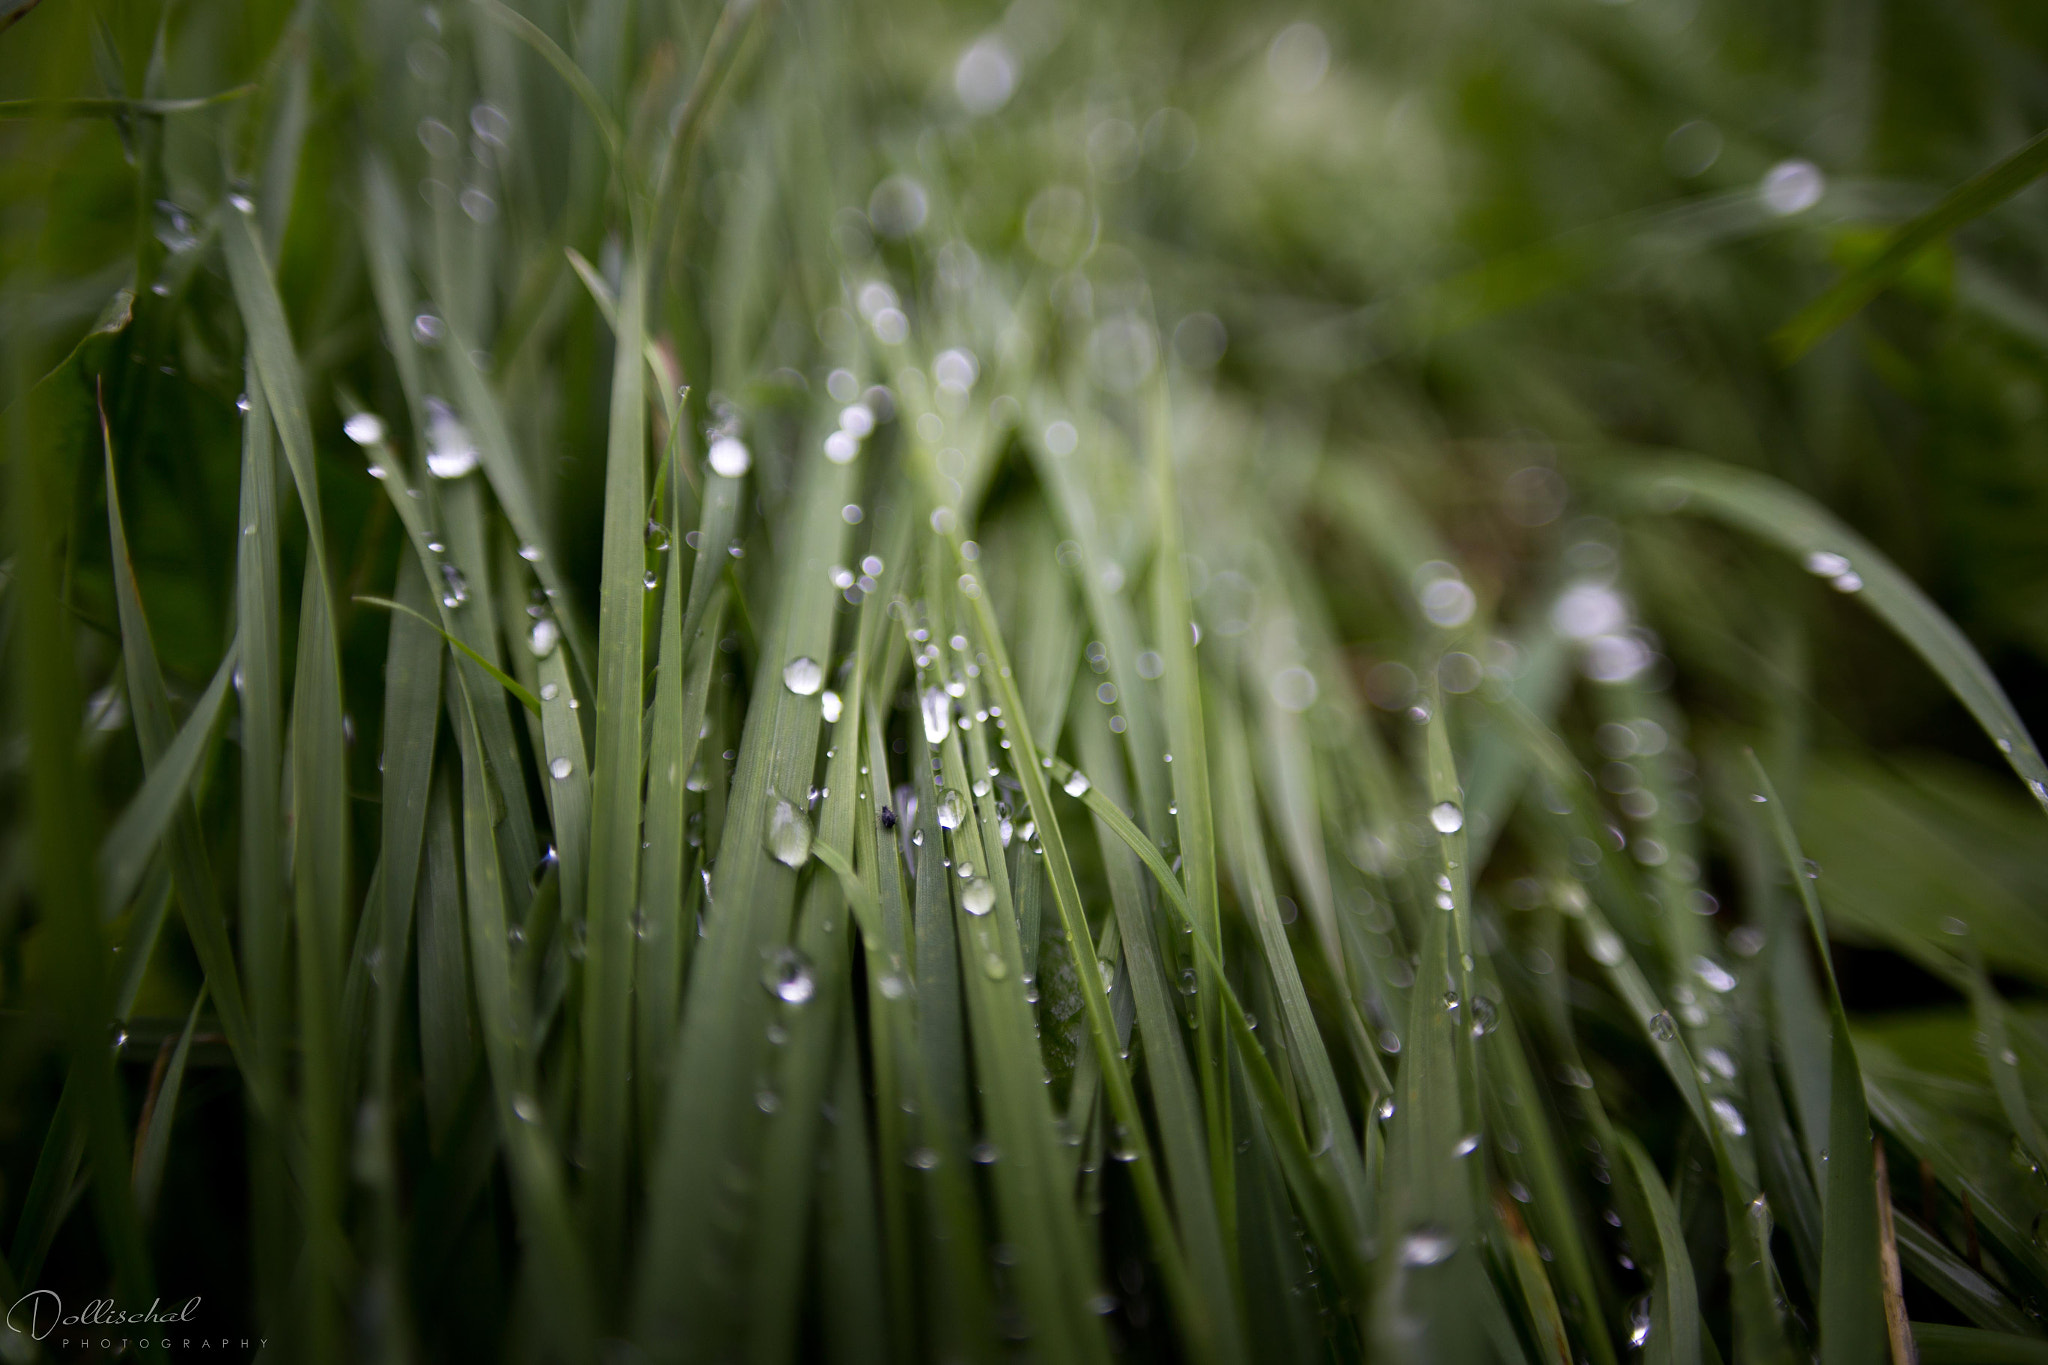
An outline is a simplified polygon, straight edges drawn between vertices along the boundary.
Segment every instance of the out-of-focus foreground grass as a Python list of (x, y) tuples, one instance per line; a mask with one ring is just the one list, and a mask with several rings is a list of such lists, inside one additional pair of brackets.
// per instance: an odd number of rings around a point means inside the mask
[(2048, 235), (2041, 229), (2048, 16), (2017, 0), (1459, 0), (1331, 6), (639, 0), (0, 0), (0, 658), (0, 1297), (13, 1307), (0, 1358), (186, 1357), (167, 1329), (48, 1323), (49, 1305), (199, 1303), (178, 1332), (277, 1360), (1299, 1359), (1533, 1362), (2047, 1360), (2048, 770), (2028, 733), (2048, 670)]

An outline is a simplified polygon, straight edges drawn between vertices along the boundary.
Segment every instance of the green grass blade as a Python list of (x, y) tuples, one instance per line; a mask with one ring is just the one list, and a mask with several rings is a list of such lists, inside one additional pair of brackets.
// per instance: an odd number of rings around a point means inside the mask
[(636, 261), (627, 266), (615, 356), (609, 428), (595, 706), (596, 732), (590, 821), (591, 859), (582, 1036), (583, 1058), (579, 1117), (589, 1216), (601, 1284), (617, 1284), (625, 1243), (626, 1148), (629, 1126), (630, 997), (634, 944), (632, 922), (639, 896), (644, 663), (642, 621), (645, 609), (646, 405), (640, 346), (644, 305)]
[(307, 1213), (312, 1264), (311, 1314), (303, 1326), (317, 1358), (326, 1358), (335, 1340), (338, 1306), (330, 1289), (344, 1280), (341, 1217), (343, 1149), (339, 1026), (348, 878), (346, 770), (339, 663), (314, 450), (296, 355), (275, 283), (249, 213), (230, 207), (222, 231), (231, 280), (248, 334), (251, 357), (296, 484), (308, 528), (309, 556), (302, 592), (292, 719), (293, 884), (298, 953), (299, 1027), (304, 1058), (303, 1113), (307, 1145)]
[[(243, 421), (236, 593), (242, 679), (238, 699), (242, 726), (239, 944), (250, 987), (250, 1012), (259, 1090), (284, 1095), (290, 1003), (284, 868), (285, 834), (280, 810), (283, 785), (282, 611), (275, 429), (252, 356), (244, 365), (250, 408)], [(251, 1130), (252, 1238), (256, 1305), (264, 1322), (287, 1321), (285, 1298), (293, 1200), (287, 1170), (288, 1118), (281, 1103), (273, 1113), (259, 1115)]]
[(530, 1252), (553, 1292), (544, 1296), (539, 1315), (559, 1353), (572, 1361), (595, 1359), (597, 1300), (588, 1262), (576, 1240), (559, 1162), (547, 1134), (522, 1020), (513, 993), (506, 904), (490, 811), (489, 787), (473, 705), (465, 684), (459, 691), (456, 730), (462, 761), (461, 828), (468, 951), (478, 1017), (513, 1194)]
[(67, 521), (55, 512), (60, 475), (53, 467), (54, 434), (35, 404), (20, 403), (4, 414), (10, 453), (11, 568), (7, 595), (17, 617), (9, 640), (18, 690), (15, 714), (29, 741), (25, 791), (37, 838), (35, 881), (49, 952), (48, 1006), (61, 1021), (91, 1166), (103, 1176), (92, 1182), (96, 1223), (122, 1293), (148, 1303), (152, 1275), (128, 1181), (119, 1178), (128, 1161), (128, 1145), (106, 1032), (111, 991), (107, 948), (101, 939), (91, 840), (92, 816), (75, 747), (80, 715), (73, 634), (60, 592), (56, 533)]
[[(1658, 1273), (1654, 1282), (1649, 1334), (1644, 1347), (1646, 1361), (1662, 1365), (1699, 1365), (1703, 1337), (1697, 1284), (1678, 1210), (1653, 1161), (1634, 1137), (1624, 1132), (1617, 1135), (1630, 1172), (1654, 1219), (1657, 1237)], [(1877, 1361), (1880, 1356), (1863, 1356), (1863, 1361)]]
[(2048, 766), (2000, 684), (1966, 637), (1912, 581), (1872, 545), (1811, 499), (1767, 476), (1691, 457), (1635, 461), (1614, 483), (1633, 497), (1668, 507), (1677, 498), (1689, 512), (1708, 515), (1771, 542), (1864, 603), (1936, 672), (1954, 695), (1970, 711), (2044, 809), (2048, 809)]
[[(178, 898), (191, 941), (213, 988), (223, 1027), (239, 1059), (250, 1045), (239, 977), (195, 809), (180, 788), (169, 793), (169, 851)], [(168, 699), (128, 550), (111, 439), (103, 412), (101, 430), (117, 603), (122, 626), (123, 651), (138, 739), (149, 767), (182, 761), (196, 762), (200, 754), (178, 755), (180, 735), (174, 737)], [(193, 736), (195, 748), (207, 735), (203, 729)], [(268, 1104), (267, 1094), (259, 1091), (258, 1104)], [(232, 659), (238, 651), (232, 642), (227, 656)], [(212, 700), (217, 708), (221, 693), (215, 689)], [(116, 833), (135, 833), (117, 826)]]
[(441, 635), (448, 645), (484, 671), (486, 675), (498, 684), (536, 716), (541, 715), (541, 702), (535, 694), (466, 642), (449, 633), (421, 610), (384, 597), (360, 594), (350, 600), (411, 617)]
[(239, 644), (233, 644), (172, 743), (163, 750), (145, 782), (102, 840), (97, 858), (103, 915), (110, 918), (132, 899), (147, 866), (177, 815), (213, 742), (227, 688), (239, 662)]
[(162, 1186), (169, 1145), (197, 1022), (208, 991), (203, 983), (178, 1037), (146, 1117), (139, 1130), (132, 1178), (138, 1215), (145, 1223), (152, 1221)]
[[(1161, 959), (1160, 940), (1177, 940), (1178, 934), (1159, 935), (1139, 878), (1139, 859), (1111, 842), (1114, 833), (1098, 814), (1097, 829), (1126, 958), (1153, 1110), (1158, 1120), (1178, 1229), (1187, 1242), (1190, 1267), (1214, 1313), (1217, 1356), (1226, 1360), (1246, 1358), (1218, 1203), (1219, 1193), (1210, 1168), (1211, 1150), (1200, 1090), (1188, 1059), (1176, 995), (1187, 992), (1170, 963)], [(1086, 797), (1091, 808), (1129, 800), (1105, 718), (1084, 711), (1077, 727), (1081, 756), (1092, 778)], [(1217, 977), (1205, 954), (1202, 968), (1192, 969), (1197, 1005), (1213, 1029), (1222, 1026), (1222, 1007), (1200, 998), (1200, 980)]]
[(1922, 253), (1961, 227), (1991, 211), (2048, 172), (2048, 132), (2042, 132), (1996, 164), (1964, 183), (1933, 207), (1897, 229), (1872, 258), (1853, 269), (1772, 334), (1771, 341), (1781, 360), (1796, 361), (1904, 274)]
[(1915, 1322), (1911, 1327), (1920, 1365), (2043, 1365), (2048, 1362), (2048, 1343), (2034, 1337), (1975, 1328)]
[(1789, 821), (1767, 775), (1752, 754), (1749, 765), (1768, 820), (1804, 908), (1827, 991), (1833, 1030), (1819, 1312), (1820, 1353), (1824, 1365), (1881, 1359), (1889, 1351), (1878, 1252), (1879, 1222), (1873, 1151), (1862, 1073), (1838, 988), (1821, 906)]
[(797, 886), (797, 869), (770, 855), (766, 843), (773, 811), (806, 821), (801, 808), (813, 780), (821, 717), (818, 697), (785, 687), (784, 668), (802, 658), (823, 664), (830, 656), (834, 594), (826, 573), (841, 557), (847, 525), (839, 510), (850, 501), (852, 469), (811, 455), (802, 462), (802, 479), (786, 513), (791, 553), (779, 568), (775, 611), (764, 632), (710, 893), (708, 935), (692, 956), (667, 1105), (649, 1171), (649, 1211), (631, 1318), (635, 1338), (658, 1359), (671, 1358), (687, 1341), (708, 1350), (736, 1335), (735, 1325), (716, 1300), (728, 1272), (722, 1237), (709, 1226), (727, 1161), (749, 1170), (758, 1163), (748, 1139), (760, 1116), (751, 1101), (771, 995), (762, 985), (763, 962), (788, 940)]

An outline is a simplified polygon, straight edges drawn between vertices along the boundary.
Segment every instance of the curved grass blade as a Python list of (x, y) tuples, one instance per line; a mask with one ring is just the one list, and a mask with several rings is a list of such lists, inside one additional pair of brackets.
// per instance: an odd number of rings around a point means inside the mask
[[(1653, 1290), (1649, 1332), (1644, 1344), (1646, 1365), (1700, 1365), (1703, 1335), (1696, 1282), (1678, 1210), (1655, 1165), (1634, 1136), (1624, 1131), (1616, 1134), (1631, 1174), (1652, 1216), (1657, 1233), (1658, 1273)], [(1861, 1357), (1866, 1363), (1879, 1357)]]
[[(250, 1045), (240, 983), (222, 909), (193, 804), (181, 789), (169, 799), (169, 854), (180, 907), (197, 956), (214, 989), (223, 1028), (239, 1060)], [(100, 419), (117, 608), (121, 619), (123, 654), (138, 739), (147, 766), (155, 769), (179, 747), (173, 732), (168, 698), (130, 558), (109, 429), (103, 408)], [(267, 1106), (271, 1096), (259, 1088), (255, 1102)], [(194, 736), (195, 747), (206, 736), (203, 731)], [(230, 643), (229, 657), (236, 655), (236, 644)]]
[(1928, 663), (1980, 724), (2044, 809), (2048, 811), (2048, 766), (2004, 690), (1971, 643), (1922, 590), (1867, 541), (1814, 501), (1768, 476), (1693, 457), (1636, 460), (1609, 475), (1614, 485), (1649, 505), (1668, 509), (1676, 499), (1687, 512), (1707, 514), (1778, 545), (1839, 589), (1860, 599)]
[(2011, 155), (1964, 183), (1933, 207), (1897, 229), (1876, 255), (1844, 276), (1771, 335), (1771, 343), (1783, 362), (1795, 361), (1857, 313), (1879, 293), (1900, 277), (1924, 251), (1962, 226), (1987, 213), (2048, 172), (2048, 131), (2035, 136)]
[(440, 624), (416, 609), (387, 598), (360, 594), (353, 597), (353, 601), (411, 617), (438, 633), (450, 646), (474, 663), (538, 718), (541, 714), (541, 702), (535, 694), (467, 643), (446, 631)]
[(552, 67), (576, 96), (596, 125), (613, 166), (623, 173), (626, 169), (623, 153), (623, 136), (616, 120), (590, 79), (568, 54), (543, 30), (531, 20), (497, 0), (471, 0), (480, 14), (519, 38)]
[(189, 795), (189, 789), (213, 741), (227, 687), (240, 662), (239, 639), (233, 643), (173, 742), (162, 751), (141, 787), (103, 839), (97, 856), (103, 917), (111, 918), (131, 900), (146, 868)]

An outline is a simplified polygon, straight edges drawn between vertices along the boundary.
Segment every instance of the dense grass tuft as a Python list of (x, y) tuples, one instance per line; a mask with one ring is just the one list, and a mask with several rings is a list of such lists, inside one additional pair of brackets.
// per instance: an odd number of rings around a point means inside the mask
[(2048, 770), (2028, 731), (2048, 650), (2042, 193), (2048, 26), (2015, 3), (1495, 0), (1272, 15), (1257, 7), (499, 0), (0, 3), (5, 723), (0, 782), (0, 1282), (7, 1361), (110, 1354), (46, 1306), (195, 1304), (178, 1332), (279, 1361), (1295, 1360), (1788, 1362), (2048, 1360), (2048, 920)]

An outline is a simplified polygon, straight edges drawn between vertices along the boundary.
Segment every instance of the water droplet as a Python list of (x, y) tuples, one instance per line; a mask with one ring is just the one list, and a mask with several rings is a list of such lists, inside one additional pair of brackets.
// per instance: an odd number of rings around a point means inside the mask
[(523, 1092), (514, 1092), (509, 1105), (520, 1121), (537, 1124), (541, 1121), (542, 1113), (536, 1100), (530, 1095)]
[(1114, 963), (1106, 959), (1098, 959), (1098, 967), (1104, 991), (1109, 992), (1114, 990), (1116, 981), (1116, 969)]
[(1063, 785), (1064, 790), (1068, 795), (1079, 798), (1085, 795), (1091, 787), (1090, 780), (1081, 772), (1077, 769), (1070, 774)]
[(1652, 1326), (1651, 1295), (1645, 1294), (1636, 1298), (1629, 1307), (1628, 1324), (1629, 1328), (1628, 1341), (1631, 1348), (1642, 1348), (1647, 1342), (1651, 1334)]
[(860, 440), (848, 431), (842, 430), (835, 430), (828, 435), (823, 444), (823, 451), (827, 459), (833, 463), (843, 465), (852, 461), (860, 452)]
[(1376, 1116), (1383, 1121), (1390, 1120), (1396, 1112), (1396, 1103), (1390, 1096), (1380, 1100), (1375, 1110)]
[(932, 687), (924, 690), (920, 698), (920, 707), (924, 731), (927, 742), (934, 745), (943, 743), (949, 727), (951, 715), (950, 700), (941, 688)]
[(451, 610), (461, 606), (469, 600), (469, 595), (464, 577), (458, 567), (452, 563), (442, 562), (438, 568), (444, 581), (443, 605)]
[(539, 562), (543, 556), (541, 549), (536, 545), (530, 542), (520, 544), (517, 552), (522, 560), (530, 563)]
[(256, 208), (253, 202), (248, 196), (238, 192), (228, 194), (228, 201), (235, 209), (244, 214), (252, 214)]
[(1457, 832), (1463, 828), (1464, 822), (1463, 812), (1457, 804), (1447, 801), (1438, 804), (1431, 809), (1430, 816), (1431, 823), (1440, 833), (1449, 834)]
[(1648, 1025), (1652, 1037), (1662, 1042), (1671, 1042), (1677, 1038), (1677, 1028), (1675, 1020), (1669, 1011), (1660, 1011), (1650, 1017)]
[(993, 981), (1001, 981), (1007, 978), (1007, 964), (999, 952), (991, 951), (985, 955), (983, 962), (984, 976)]
[(985, 879), (975, 879), (962, 892), (962, 906), (970, 915), (985, 916), (992, 911), (996, 903), (996, 892), (991, 882)]
[(573, 765), (571, 760), (566, 756), (553, 759), (549, 766), (550, 772), (556, 780), (565, 780), (570, 776), (573, 770)]
[(1612, 966), (1621, 962), (1625, 954), (1625, 948), (1618, 936), (1603, 927), (1594, 929), (1589, 936), (1589, 953), (1603, 965)]
[(476, 468), (479, 461), (479, 452), (468, 430), (446, 403), (430, 395), (424, 401), (428, 416), (428, 446), (427, 463), (430, 473), (440, 479), (455, 479), (468, 474)]
[(966, 799), (957, 788), (949, 788), (940, 794), (935, 809), (936, 816), (939, 826), (946, 830), (958, 829), (964, 821), (967, 811)]
[(984, 1140), (975, 1144), (970, 1153), (971, 1157), (976, 1163), (986, 1165), (995, 1163), (999, 1156), (999, 1150), (993, 1143)]
[(814, 696), (820, 689), (824, 676), (823, 666), (816, 660), (808, 656), (798, 656), (787, 663), (783, 671), (783, 680), (789, 691), (800, 696)]
[[(384, 439), (385, 427), (381, 419), (373, 413), (364, 411), (352, 414), (344, 423), (344, 433), (352, 441), (361, 446), (369, 446), (379, 443)], [(245, 397), (238, 401), (238, 405), (243, 411), (247, 411), (248, 401)]]
[(1449, 1232), (1434, 1225), (1423, 1225), (1409, 1232), (1403, 1239), (1400, 1246), (1400, 1260), (1407, 1267), (1424, 1267), (1438, 1264), (1450, 1258), (1458, 1248), (1457, 1238)]
[(786, 798), (777, 797), (769, 815), (766, 838), (767, 850), (780, 862), (792, 868), (800, 867), (810, 858), (812, 839), (812, 828), (805, 812)]
[(751, 454), (744, 442), (733, 436), (722, 436), (712, 442), (708, 454), (708, 461), (713, 472), (723, 477), (736, 478), (744, 476), (751, 468)]
[(820, 699), (822, 719), (827, 723), (836, 723), (841, 717), (843, 710), (843, 700), (837, 692), (829, 689), (822, 692)]
[(1738, 983), (1737, 978), (1719, 964), (1705, 956), (1695, 958), (1694, 969), (1701, 981), (1717, 993), (1727, 993), (1735, 989)]
[(763, 972), (762, 981), (765, 989), (787, 1004), (804, 1005), (816, 995), (817, 981), (811, 965), (805, 956), (795, 948), (783, 947), (773, 954)]
[(652, 553), (664, 553), (671, 547), (671, 539), (668, 529), (658, 520), (650, 519), (646, 524), (645, 538), (646, 548)]
[(1722, 1126), (1731, 1136), (1740, 1137), (1746, 1134), (1746, 1123), (1739, 1109), (1730, 1100), (1717, 1096), (1710, 1099), (1709, 1106)]
[(940, 1159), (936, 1151), (928, 1147), (919, 1147), (911, 1152), (907, 1158), (909, 1164), (918, 1169), (928, 1171), (935, 1169), (939, 1165)]
[(560, 691), (558, 684), (551, 682), (543, 684), (539, 692), (540, 699), (544, 702), (554, 701), (558, 696)]
[(558, 624), (551, 618), (543, 617), (535, 622), (531, 630), (528, 643), (530, 651), (535, 658), (545, 658), (552, 654), (559, 641), (560, 634)]
[(900, 974), (890, 973), (882, 976), (878, 983), (881, 994), (888, 1000), (902, 1000), (908, 993), (908, 983)]

